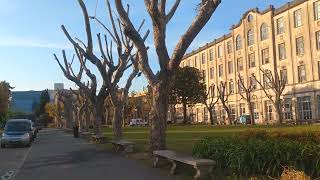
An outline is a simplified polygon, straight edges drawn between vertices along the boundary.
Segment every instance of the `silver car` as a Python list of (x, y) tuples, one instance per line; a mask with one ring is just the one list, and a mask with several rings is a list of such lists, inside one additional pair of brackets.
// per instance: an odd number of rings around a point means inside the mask
[(13, 119), (12, 120), (8, 120), (5, 126), (4, 131), (1, 138), (1, 148), (5, 148), (8, 145), (18, 145), (31, 146), (32, 141), (33, 137), (32, 125), (29, 119)]

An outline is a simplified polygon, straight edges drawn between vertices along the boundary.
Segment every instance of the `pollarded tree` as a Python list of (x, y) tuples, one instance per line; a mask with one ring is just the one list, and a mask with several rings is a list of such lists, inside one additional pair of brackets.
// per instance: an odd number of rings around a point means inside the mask
[(282, 124), (283, 122), (282, 102), (282, 101), (281, 97), (286, 86), (286, 79), (285, 75), (281, 76), (276, 69), (274, 74), (269, 70), (260, 69), (261, 74), (262, 72), (263, 78), (263, 82), (261, 82), (254, 74), (253, 76), (256, 81), (260, 86), (269, 100), (271, 101), (276, 111), (276, 120), (277, 118), (279, 124)]
[[(91, 88), (91, 101), (96, 110), (96, 124), (100, 127), (103, 118), (104, 106), (104, 102), (107, 96), (110, 95), (114, 109), (114, 119), (113, 123), (114, 131), (114, 139), (122, 139), (122, 130), (123, 108), (125, 102), (128, 96), (128, 92), (133, 80), (139, 72), (136, 61), (135, 59), (140, 55), (132, 53), (134, 46), (130, 39), (124, 34), (123, 29), (121, 25), (120, 20), (116, 23), (108, 0), (106, 1), (108, 9), (108, 15), (111, 22), (111, 28), (109, 28), (105, 25), (95, 16), (91, 17), (88, 14), (87, 9), (83, 1), (84, 0), (78, 0), (78, 1), (83, 13), (85, 24), (87, 42), (86, 44), (77, 38), (75, 39), (71, 38), (69, 33), (63, 25), (62, 28), (69, 41), (72, 43), (78, 56), (78, 59), (80, 59), (87, 74), (91, 80), (91, 85), (93, 81), (97, 82), (95, 75), (86, 67), (85, 60), (87, 60), (97, 67), (103, 81), (102, 86), (98, 95), (92, 92), (94, 88)], [(104, 35), (104, 44), (102, 40), (100, 33), (97, 34), (97, 37), (101, 58), (93, 50), (93, 40), (90, 21), (90, 18), (98, 22), (106, 31), (106, 35)], [(131, 68), (132, 70), (131, 74), (127, 78), (125, 86), (120, 89), (118, 84), (125, 71)], [(116, 44), (116, 48), (117, 56), (113, 56), (113, 43)], [(143, 41), (147, 38), (149, 31), (143, 36)], [(138, 32), (143, 27), (144, 20), (139, 27)], [(101, 130), (97, 127), (98, 135), (101, 135)], [(116, 62), (114, 61), (115, 57), (118, 58)], [(110, 40), (106, 39), (110, 36)]]
[(250, 79), (250, 82), (246, 84), (244, 81), (244, 79), (238, 73), (238, 80), (239, 90), (239, 94), (242, 98), (243, 99), (247, 102), (248, 110), (249, 108), (249, 113), (251, 121), (251, 125), (253, 125), (255, 124), (254, 119), (254, 114), (252, 104), (253, 94), (254, 96), (253, 92), (256, 88), (256, 86), (253, 80), (256, 81), (252, 78), (248, 78)]
[(176, 99), (177, 103), (178, 103), (182, 104), (183, 108), (183, 120), (185, 124), (187, 121), (187, 107), (199, 103), (201, 103), (206, 90), (206, 86), (203, 79), (201, 72), (197, 69), (192, 67), (188, 67), (179, 68), (176, 74), (174, 81), (174, 83), (170, 96), (173, 96), (169, 99)]
[(169, 100), (168, 95), (171, 90), (173, 84), (174, 76), (178, 69), (181, 61), (183, 57), (190, 45), (204, 26), (205, 26), (218, 6), (221, 2), (221, 0), (202, 0), (198, 6), (198, 12), (192, 23), (176, 45), (171, 56), (168, 51), (166, 42), (167, 26), (177, 10), (181, 0), (176, 0), (174, 3), (172, 8), (167, 12), (167, 4), (166, 0), (144, 0), (146, 8), (152, 21), (154, 42), (155, 49), (157, 54), (160, 67), (159, 73), (155, 74), (151, 69), (149, 63), (149, 58), (147, 50), (147, 45), (139, 32), (134, 26), (132, 21), (129, 17), (128, 13), (123, 6), (122, 0), (115, 0), (116, 8), (120, 16), (121, 21), (124, 27), (124, 32), (133, 42), (138, 51), (139, 59), (139, 68), (147, 79), (153, 93), (153, 114), (151, 130), (151, 136), (150, 140), (151, 144), (151, 150), (155, 150), (166, 149), (166, 127), (167, 115), (169, 104)]
[(228, 104), (228, 100), (230, 95), (230, 91), (228, 94), (227, 89), (227, 87), (226, 82), (223, 82), (221, 81), (219, 86), (217, 86), (218, 94), (220, 101), (225, 111), (226, 111), (229, 122), (229, 124), (233, 124), (234, 120), (233, 118), (232, 120), (231, 112), (230, 108)]
[(212, 84), (208, 89), (203, 95), (202, 99), (202, 103), (205, 105), (209, 112), (210, 124), (213, 125), (215, 124), (214, 113), (215, 113), (214, 110), (215, 105), (218, 103), (219, 99), (219, 95), (214, 92), (216, 91), (215, 84)]

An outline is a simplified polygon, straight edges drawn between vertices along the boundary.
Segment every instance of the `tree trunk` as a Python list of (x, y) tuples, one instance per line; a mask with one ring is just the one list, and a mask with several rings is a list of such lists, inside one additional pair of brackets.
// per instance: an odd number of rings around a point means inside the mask
[(122, 134), (123, 136), (122, 130), (123, 110), (123, 106), (124, 108), (123, 104), (119, 103), (117, 103), (114, 108), (114, 112), (113, 127), (114, 138), (115, 140), (119, 140), (122, 139)]
[(187, 104), (185, 103), (183, 103), (183, 122), (185, 125), (188, 121), (187, 116)]
[(210, 124), (213, 125), (215, 124), (214, 116), (212, 115), (214, 115), (213, 108), (211, 107), (209, 108), (207, 108), (209, 112)]
[(166, 80), (161, 82), (160, 82), (155, 85), (152, 87), (153, 97), (153, 106), (152, 111), (151, 126), (150, 149), (151, 151), (158, 150), (162, 150), (166, 149), (166, 125), (167, 117), (169, 102), (168, 93), (170, 89), (169, 84), (170, 81)]
[(281, 101), (277, 100), (276, 101), (274, 107), (275, 105), (276, 117), (278, 124), (280, 124), (280, 126), (283, 122), (283, 117), (281, 109)]
[(90, 120), (90, 111), (89, 113), (88, 108), (85, 108), (84, 112), (85, 114), (85, 118), (84, 116), (85, 120), (85, 131), (88, 132), (89, 132)]
[(94, 130), (95, 134), (97, 137), (101, 137), (102, 136), (101, 123), (102, 125), (103, 115), (103, 108), (104, 108), (103, 104), (103, 100), (97, 99), (95, 103), (94, 112), (95, 119), (94, 128), (95, 126)]
[(251, 125), (254, 125), (255, 123), (254, 114), (251, 102), (246, 102), (248, 103), (248, 107), (250, 119), (251, 121)]

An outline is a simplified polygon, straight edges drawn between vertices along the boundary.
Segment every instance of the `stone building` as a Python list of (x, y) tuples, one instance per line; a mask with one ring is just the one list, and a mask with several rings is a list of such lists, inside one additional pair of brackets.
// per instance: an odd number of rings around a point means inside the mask
[[(203, 72), (207, 86), (208, 88), (212, 83), (217, 84), (222, 81), (227, 83), (227, 88), (230, 94), (228, 103), (234, 117), (238, 118), (241, 114), (248, 114), (247, 102), (243, 100), (239, 94), (238, 81), (238, 72), (246, 84), (251, 83), (257, 83), (251, 78), (253, 73), (262, 83), (267, 81), (260, 69), (270, 69), (272, 73), (277, 72), (285, 79), (287, 84), (283, 94), (283, 105), (284, 119), (289, 120), (316, 120), (320, 119), (320, 0), (294, 0), (278, 8), (271, 6), (267, 9), (262, 11), (255, 9), (248, 10), (242, 17), (239, 23), (230, 27), (230, 32), (198, 49), (186, 54), (180, 65), (181, 67), (188, 66), (195, 67)], [(275, 110), (263, 91), (258, 84), (254, 92), (253, 109), (256, 123), (275, 123)], [(191, 109), (189, 109), (189, 114), (193, 115), (196, 121), (208, 121), (208, 112), (205, 106), (199, 104)], [(220, 120), (226, 116), (221, 104), (217, 104), (215, 108), (215, 117)]]

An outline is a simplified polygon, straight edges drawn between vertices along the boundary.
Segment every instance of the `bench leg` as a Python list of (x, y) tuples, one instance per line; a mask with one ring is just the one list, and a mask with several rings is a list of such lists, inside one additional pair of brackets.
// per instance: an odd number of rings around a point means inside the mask
[(176, 174), (177, 164), (177, 162), (173, 160), (170, 160), (170, 161), (172, 164), (172, 166), (170, 170), (170, 174), (172, 175)]
[(157, 168), (160, 160), (160, 157), (156, 156), (154, 158), (153, 167), (156, 168)]
[(209, 179), (210, 175), (212, 171), (212, 166), (194, 166), (194, 167), (196, 170), (196, 175), (194, 177), (195, 180)]

